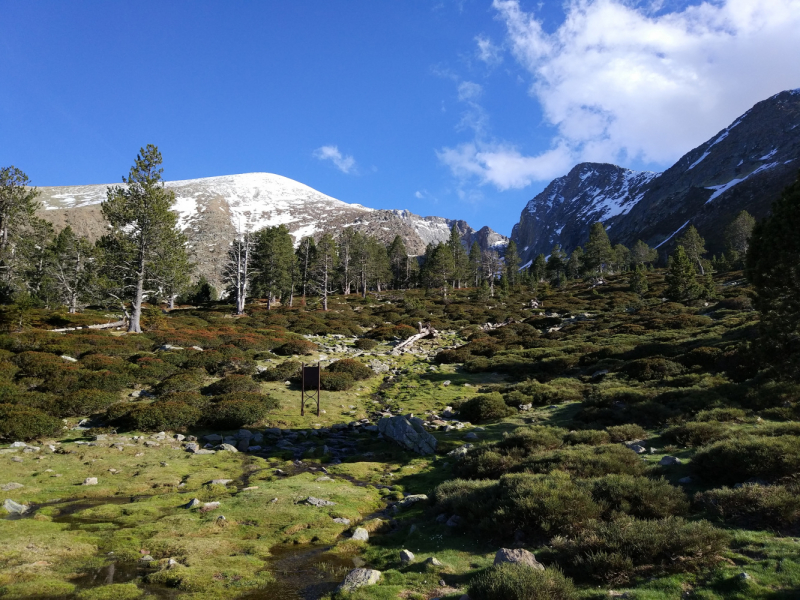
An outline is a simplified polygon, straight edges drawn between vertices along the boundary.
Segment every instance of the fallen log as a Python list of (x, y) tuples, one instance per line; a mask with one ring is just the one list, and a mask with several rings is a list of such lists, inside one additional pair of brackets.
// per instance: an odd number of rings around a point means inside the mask
[(429, 322), (424, 324), (419, 321), (419, 333), (412, 336), (394, 347), (391, 354), (396, 355), (409, 348), (416, 342), (424, 338), (434, 338), (438, 336), (438, 331)]
[(98, 324), (90, 325), (83, 327), (72, 327), (49, 330), (47, 331), (54, 332), (63, 332), (80, 330), (87, 329), (105, 329), (117, 327), (121, 327), (127, 325), (127, 320), (122, 320), (110, 323)]

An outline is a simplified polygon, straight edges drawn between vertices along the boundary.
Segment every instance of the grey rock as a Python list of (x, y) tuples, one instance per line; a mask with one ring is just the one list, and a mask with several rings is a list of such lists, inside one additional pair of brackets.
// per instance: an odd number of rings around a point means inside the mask
[(209, 485), (221, 485), (225, 486), (233, 481), (232, 479), (214, 479), (209, 482)]
[(447, 456), (458, 458), (463, 458), (469, 451), (469, 450), (473, 448), (473, 444), (465, 444), (461, 446), (449, 452), (448, 452)]
[(82, 485), (86, 486), (93, 485), (97, 485), (98, 483), (98, 478), (96, 477), (90, 477), (85, 479)]
[(253, 433), (251, 431), (244, 429), (240, 429), (237, 434), (237, 438), (240, 439), (248, 439), (253, 437)]
[(218, 443), (222, 441), (223, 440), (222, 436), (221, 436), (217, 434), (210, 434), (203, 436), (203, 440), (210, 443)]
[(195, 442), (190, 442), (185, 445), (185, 450), (188, 452), (192, 452), (196, 453), (200, 448), (199, 444)]
[(255, 446), (250, 446), (247, 448), (247, 452), (258, 452), (262, 450), (262, 446), (258, 445), (253, 445)]
[(331, 506), (335, 506), (333, 505), (337, 504), (331, 501), (317, 498), (310, 496), (303, 501), (307, 504), (318, 507)]
[(444, 513), (437, 515), (436, 519), (436, 522), (443, 523), (447, 521), (448, 520), (448, 516)]
[(626, 447), (638, 454), (643, 454), (647, 452), (646, 448), (640, 445), (636, 444), (631, 444)]
[(413, 495), (406, 496), (403, 500), (398, 503), (400, 507), (405, 508), (419, 502), (428, 500), (428, 496), (424, 494), (417, 494)]
[(326, 482), (333, 481), (333, 478), (326, 476), (322, 476), (320, 477), (315, 479), (316, 482)]
[(365, 542), (369, 540), (369, 534), (367, 530), (363, 528), (359, 527), (360, 528), (356, 528), (352, 535), (352, 539), (356, 541), (365, 541)]
[(215, 450), (209, 449), (200, 449), (194, 452), (194, 454), (198, 455), (202, 455), (215, 454), (216, 452)]
[(737, 576), (739, 580), (746, 581), (752, 580), (752, 576), (750, 575), (746, 572), (742, 572)]
[(361, 587), (375, 584), (380, 580), (381, 572), (376, 570), (361, 568), (357, 568), (349, 572), (341, 584), (337, 588), (336, 592), (350, 592)]
[(349, 526), (351, 522), (349, 519), (345, 518), (338, 517), (333, 519), (333, 522), (344, 525)]
[(234, 446), (228, 443), (224, 443), (219, 445), (216, 449), (222, 451), (227, 451), (236, 453), (239, 450)]
[(66, 361), (76, 363), (79, 361), (75, 358), (67, 355), (61, 355), (61, 358)]
[(180, 434), (175, 434), (174, 437), (177, 441), (183, 441), (187, 438), (184, 435)]
[(665, 456), (657, 463), (661, 466), (670, 466), (682, 464), (682, 462), (679, 458), (672, 456)]
[(405, 449), (424, 455), (433, 454), (436, 449), (437, 441), (435, 437), (425, 431), (422, 420), (411, 416), (399, 416), (383, 417), (378, 421), (378, 431), (386, 438), (393, 441)]
[(531, 552), (523, 549), (512, 549), (502, 548), (497, 551), (493, 564), (496, 566), (505, 563), (523, 564), (538, 570), (544, 570), (544, 566), (539, 563)]
[(6, 499), (3, 505), (4, 509), (11, 514), (22, 514), (26, 513), (29, 509), (27, 505), (20, 504), (10, 499)]
[(459, 516), (455, 515), (453, 515), (448, 519), (446, 523), (445, 523), (447, 527), (457, 527), (461, 524), (462, 520)]
[(183, 504), (183, 508), (191, 509), (199, 507), (201, 503), (198, 498), (193, 498), (190, 502), (184, 505)]
[(688, 477), (684, 477), (678, 480), (678, 483), (686, 485), (687, 484), (691, 484), (693, 480), (692, 479), (690, 476), (686, 476)]
[(220, 502), (216, 501), (212, 502), (208, 502), (203, 504), (203, 509), (207, 511), (214, 510), (220, 507)]
[(429, 557), (424, 561), (426, 565), (438, 566), (442, 566), (444, 564), (436, 558), (434, 557)]
[(463, 439), (465, 440), (472, 441), (476, 441), (480, 438), (479, 437), (476, 433), (472, 432), (470, 432), (465, 435)]
[(0, 485), (0, 491), (5, 491), (3, 492), (11, 491), (25, 487), (23, 486), (25, 485), (14, 482), (11, 482), (6, 484)]
[(246, 438), (238, 441), (236, 445), (237, 450), (242, 452), (247, 451), (250, 445), (250, 438)]
[(405, 564), (412, 563), (415, 559), (415, 555), (411, 551), (403, 549), (400, 553), (400, 561)]

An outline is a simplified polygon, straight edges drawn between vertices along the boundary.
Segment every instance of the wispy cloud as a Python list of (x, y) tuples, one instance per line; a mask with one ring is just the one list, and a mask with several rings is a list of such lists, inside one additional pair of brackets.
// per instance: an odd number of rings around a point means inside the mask
[(477, 54), (478, 58), (489, 66), (492, 67), (499, 65), (503, 61), (502, 48), (496, 45), (487, 37), (481, 36), (477, 36), (475, 39), (477, 47)]
[(319, 148), (313, 152), (313, 156), (320, 160), (329, 160), (341, 171), (346, 174), (351, 174), (356, 172), (356, 162), (353, 156), (341, 153), (337, 145), (327, 145)]

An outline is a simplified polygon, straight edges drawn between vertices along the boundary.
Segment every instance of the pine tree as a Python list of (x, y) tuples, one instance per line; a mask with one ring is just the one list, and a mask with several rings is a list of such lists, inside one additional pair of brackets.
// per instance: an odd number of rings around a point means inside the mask
[(273, 227), (268, 227), (255, 232), (254, 266), (258, 274), (255, 278), (254, 285), (259, 295), (265, 294), (267, 298), (267, 309), (271, 310), (274, 299), (290, 286), (291, 278), (291, 264), (294, 257), (293, 243), (287, 227), (283, 224)]
[(387, 288), (386, 284), (392, 278), (389, 258), (386, 246), (376, 237), (368, 236), (367, 241), (368, 267), (367, 272), (368, 280), (374, 282), (376, 291), (380, 292), (381, 290)]
[(630, 285), (631, 291), (641, 297), (648, 291), (649, 287), (645, 270), (642, 266), (637, 264), (630, 279)]
[(463, 280), (467, 278), (468, 264), (469, 260), (458, 230), (456, 224), (452, 224), (450, 235), (447, 244), (451, 252), (453, 259), (453, 271), (451, 276), (453, 280), (453, 288), (461, 288)]
[(497, 251), (489, 249), (483, 252), (483, 257), (482, 264), (485, 277), (489, 284), (490, 296), (494, 297), (495, 284), (498, 279), (503, 273), (503, 264)]
[(177, 224), (177, 216), (171, 209), (175, 200), (174, 193), (163, 186), (161, 162), (162, 156), (154, 144), (140, 150), (127, 178), (122, 177), (126, 185), (109, 188), (106, 199), (101, 206), (102, 213), (111, 226), (111, 232), (104, 237), (100, 245), (105, 250), (106, 274), (109, 279), (117, 282), (116, 288), (120, 294), (119, 301), (129, 300), (132, 307), (128, 330), (132, 333), (141, 333), (142, 304), (148, 296), (157, 292), (164, 267), (170, 263), (170, 255), (186, 252)]
[(704, 245), (705, 241), (694, 226), (690, 225), (686, 232), (681, 238), (677, 240), (677, 244), (683, 247), (688, 258), (697, 265), (700, 273), (704, 277), (705, 271), (702, 258), (707, 252)]
[(540, 253), (534, 260), (529, 269), (533, 284), (537, 285), (546, 279), (547, 267), (547, 262), (544, 255)]
[(505, 271), (507, 282), (512, 286), (518, 285), (519, 279), (520, 259), (516, 243), (512, 240), (510, 240), (504, 254)]
[(568, 278), (575, 279), (580, 277), (584, 269), (584, 253), (582, 248), (578, 245), (573, 251), (570, 256), (567, 266)]
[(751, 237), (756, 223), (755, 219), (747, 211), (742, 210), (727, 227), (725, 233), (726, 243), (728, 250), (736, 252), (740, 255), (746, 255)]
[(746, 273), (756, 292), (754, 305), (761, 315), (760, 321), (761, 335), (758, 342), (767, 359), (781, 377), (800, 380), (800, 234), (800, 177), (796, 182), (786, 188), (772, 207), (771, 216), (755, 225), (750, 240), (746, 260)]
[(67, 306), (70, 314), (74, 314), (94, 297), (95, 293), (97, 263), (95, 246), (84, 238), (75, 235), (71, 227), (67, 226), (55, 238), (47, 249), (47, 264), (46, 269), (53, 284), (59, 299), (63, 305)]
[(559, 284), (566, 269), (567, 262), (565, 254), (558, 243), (553, 248), (546, 264), (546, 275), (548, 279), (557, 284)]
[(693, 262), (688, 256), (683, 247), (679, 245), (674, 253), (670, 258), (668, 269), (665, 279), (668, 285), (667, 290), (667, 296), (669, 299), (677, 302), (688, 303), (700, 297), (702, 292), (702, 287), (696, 282), (696, 273)]
[(187, 237), (181, 232), (175, 231), (172, 244), (164, 246), (160, 252), (160, 258), (155, 270), (158, 274), (159, 295), (166, 299), (170, 310), (174, 308), (175, 299), (186, 291), (191, 283), (191, 275), (197, 265), (191, 261), (187, 252), (174, 252), (170, 246), (177, 248), (187, 248)]
[(410, 260), (405, 245), (401, 236), (396, 235), (388, 251), (389, 258), (393, 279), (395, 289), (406, 288), (409, 281), (409, 264)]
[(328, 310), (328, 297), (334, 290), (336, 270), (338, 265), (338, 247), (333, 237), (329, 233), (325, 233), (320, 239), (316, 246), (316, 255), (313, 270), (313, 276), (312, 283), (318, 294), (322, 297), (323, 308), (324, 312)]
[(613, 250), (605, 228), (602, 223), (599, 222), (592, 225), (590, 230), (589, 237), (584, 254), (584, 265), (590, 272), (602, 275), (607, 269), (613, 258)]
[(296, 251), (299, 273), (300, 283), (302, 291), (303, 304), (305, 304), (306, 297), (314, 263), (316, 259), (316, 246), (313, 237), (308, 236), (301, 239)]
[(358, 253), (367, 250), (363, 247), (364, 241), (363, 236), (357, 231), (351, 227), (347, 227), (342, 230), (337, 239), (339, 262), (339, 270), (340, 278), (343, 294), (348, 295), (350, 294), (356, 275), (359, 271), (358, 264)]
[(621, 244), (618, 244), (613, 247), (613, 254), (612, 265), (614, 272), (619, 273), (625, 272), (629, 266), (631, 253), (628, 248)]
[(452, 251), (448, 245), (444, 243), (440, 244), (430, 249), (427, 259), (423, 267), (423, 275), (424, 283), (427, 289), (434, 288), (441, 288), (444, 300), (447, 298), (447, 286), (448, 282), (452, 277), (454, 266)]
[(223, 278), (228, 284), (228, 291), (235, 301), (237, 315), (243, 315), (251, 280), (254, 274), (252, 267), (255, 241), (252, 232), (246, 230), (238, 234), (229, 247), (226, 263), (223, 272)]
[(632, 247), (630, 257), (631, 264), (636, 265), (640, 265), (651, 264), (658, 259), (658, 251), (650, 247), (644, 242), (642, 240), (638, 240)]
[(474, 286), (477, 288), (480, 284), (482, 273), (482, 251), (477, 241), (474, 241), (470, 249), (468, 257), (468, 266), (470, 278), (474, 280)]

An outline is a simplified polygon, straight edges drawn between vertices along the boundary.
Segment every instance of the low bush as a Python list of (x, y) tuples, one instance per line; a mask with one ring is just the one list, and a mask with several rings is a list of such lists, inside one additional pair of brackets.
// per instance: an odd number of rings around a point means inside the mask
[(52, 412), (60, 417), (64, 417), (87, 416), (104, 411), (113, 404), (119, 401), (119, 397), (116, 393), (93, 389), (84, 389), (69, 393), (58, 397), (53, 405)]
[(618, 474), (639, 475), (643, 474), (645, 466), (639, 456), (622, 445), (607, 445), (594, 447), (580, 446), (574, 446), (529, 457), (518, 464), (517, 469), (535, 473), (546, 473), (556, 469), (568, 472), (576, 477), (587, 478), (598, 477), (610, 474)]
[(502, 396), (499, 392), (494, 392), (490, 394), (480, 394), (468, 400), (462, 404), (459, 410), (459, 415), (462, 421), (468, 421), (474, 423), (478, 423), (493, 419), (497, 419), (516, 414), (516, 410), (507, 406)]
[(464, 363), (472, 356), (468, 348), (464, 346), (456, 349), (444, 349), (437, 353), (434, 360), (439, 364), (447, 364)]
[(609, 432), (597, 430), (582, 430), (569, 432), (564, 438), (565, 443), (572, 445), (584, 445), (597, 446), (611, 442)]
[(61, 420), (35, 408), (20, 405), (0, 404), (0, 438), (9, 441), (26, 441), (34, 438), (55, 436), (64, 428)]
[(751, 479), (758, 479), (770, 481), (800, 473), (800, 437), (788, 435), (775, 437), (757, 436), (738, 437), (718, 442), (710, 446), (700, 449), (694, 457), (691, 464), (700, 478), (707, 482), (728, 485), (745, 482)]
[(319, 350), (319, 347), (315, 344), (307, 340), (301, 339), (294, 339), (288, 341), (282, 345), (275, 349), (275, 353), (288, 356), (295, 355), (310, 355)]
[(664, 439), (669, 442), (683, 446), (698, 447), (730, 437), (732, 433), (730, 429), (721, 423), (712, 421), (704, 421), (700, 422), (688, 422), (684, 424), (672, 427), (663, 434)]
[(258, 423), (266, 418), (271, 410), (276, 407), (276, 401), (266, 396), (263, 400), (242, 399), (238, 400), (225, 400), (214, 404), (213, 409), (207, 416), (206, 423), (210, 426), (225, 429), (233, 429)]
[(247, 375), (229, 375), (207, 386), (203, 389), (203, 393), (210, 395), (217, 395), (237, 393), (259, 392), (261, 388), (260, 384)]
[(169, 377), (163, 381), (156, 387), (156, 391), (162, 395), (176, 392), (193, 391), (199, 389), (202, 385), (206, 377), (206, 373), (203, 369), (196, 368), (178, 373)]
[(661, 380), (669, 377), (673, 377), (684, 373), (684, 367), (677, 363), (661, 357), (653, 357), (634, 360), (623, 367), (619, 370), (631, 378), (641, 381)]
[(526, 455), (536, 452), (547, 450), (552, 450), (562, 446), (562, 440), (567, 431), (558, 428), (543, 426), (531, 426), (518, 428), (498, 442), (494, 447), (506, 450), (523, 450)]
[(140, 381), (154, 383), (162, 380), (177, 372), (177, 367), (156, 357), (148, 356), (137, 358), (134, 363), (138, 368), (138, 372), (134, 371), (135, 377)]
[(355, 381), (368, 379), (375, 376), (375, 372), (365, 364), (353, 359), (340, 359), (330, 364), (326, 369), (328, 371), (334, 373), (345, 373), (350, 374)]
[(358, 338), (354, 343), (354, 347), (361, 350), (365, 351), (369, 351), (375, 348), (378, 344), (377, 340), (366, 338)]
[(705, 410), (701, 411), (694, 417), (696, 421), (727, 422), (734, 422), (743, 423), (751, 419), (745, 410), (737, 408), (714, 408), (716, 409)]
[(524, 565), (507, 563), (488, 569), (476, 577), (470, 584), (468, 592), (471, 599), (476, 600), (573, 600), (579, 598), (571, 579), (564, 576), (558, 569), (550, 568), (543, 570), (536, 570)]
[(652, 479), (645, 477), (636, 477), (628, 475), (613, 474), (590, 481), (592, 498), (603, 507), (607, 518), (618, 512), (645, 519), (664, 518), (670, 516), (684, 516), (688, 511), (689, 503), (684, 492), (663, 479)]
[(740, 487), (715, 489), (700, 493), (695, 496), (695, 501), (706, 509), (711, 514), (729, 523), (756, 529), (773, 529), (786, 532), (795, 531), (800, 524), (800, 487), (795, 483), (788, 485), (775, 485), (767, 486), (755, 484), (746, 484)]
[(124, 420), (125, 426), (133, 430), (142, 431), (154, 431), (181, 430), (195, 425), (201, 420), (203, 413), (200, 408), (182, 402), (163, 400), (136, 407), (125, 415)]
[(647, 432), (640, 426), (636, 424), (623, 424), (625, 425), (612, 426), (605, 429), (608, 434), (611, 442), (618, 443), (635, 440), (640, 440), (647, 437)]
[(705, 521), (689, 522), (679, 517), (670, 517), (658, 520), (640, 520), (630, 517), (624, 517), (612, 522), (597, 522), (571, 538), (557, 537), (552, 542), (553, 548), (561, 555), (563, 562), (571, 564), (576, 574), (610, 584), (619, 584), (627, 582), (636, 574), (641, 575), (647, 572), (677, 572), (712, 566), (719, 561), (728, 541), (728, 535)]
[(302, 365), (299, 361), (287, 360), (273, 368), (266, 369), (254, 377), (259, 380), (266, 381), (283, 381), (290, 380), (295, 377), (299, 377)]
[(350, 373), (340, 373), (322, 372), (320, 376), (320, 385), (323, 390), (330, 391), (344, 391), (353, 387), (355, 381)]

